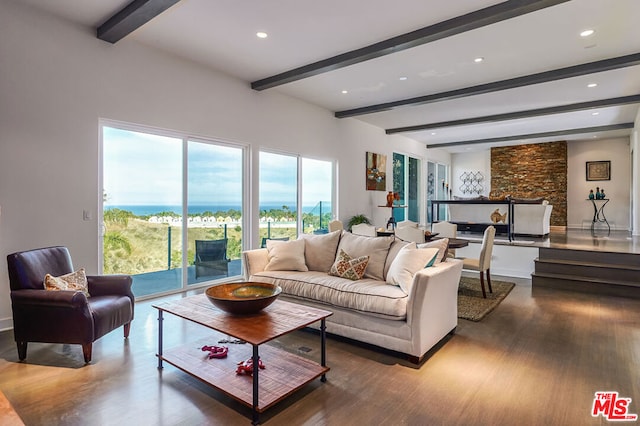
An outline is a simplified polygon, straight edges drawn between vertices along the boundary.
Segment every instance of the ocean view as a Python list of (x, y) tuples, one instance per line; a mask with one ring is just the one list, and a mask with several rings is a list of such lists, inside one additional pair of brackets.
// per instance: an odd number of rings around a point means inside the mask
[[(118, 208), (117, 209), (129, 211), (137, 216), (147, 216), (157, 214), (163, 212), (172, 212), (179, 216), (182, 212), (182, 206), (176, 205), (104, 205), (105, 210)], [(213, 213), (220, 212), (226, 212), (230, 210), (241, 210), (241, 205), (221, 204), (213, 205), (193, 205), (188, 207), (188, 215), (197, 215), (209, 211)], [(260, 210), (280, 210), (283, 206), (294, 206), (295, 203), (288, 202), (282, 202), (280, 203), (272, 203), (260, 205)], [(323, 201), (322, 206), (323, 213), (331, 212), (331, 204)], [(311, 212), (318, 204), (308, 206), (303, 206), (302, 211), (305, 213)], [(289, 208), (294, 211), (293, 207)]]

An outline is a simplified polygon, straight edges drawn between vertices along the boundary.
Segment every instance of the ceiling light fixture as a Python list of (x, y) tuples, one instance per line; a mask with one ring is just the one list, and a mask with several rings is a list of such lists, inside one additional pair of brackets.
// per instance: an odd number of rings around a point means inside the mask
[(589, 88), (592, 88), (597, 87), (598, 84), (596, 83), (590, 83), (586, 86)]
[(601, 113), (597, 112), (593, 112), (592, 115), (595, 116), (599, 115)]
[(264, 39), (268, 37), (268, 34), (265, 32), (257, 32), (256, 35), (258, 38)]
[(595, 31), (593, 29), (589, 29), (581, 32), (580, 35), (582, 37), (587, 37), (593, 35)]
[(346, 90), (342, 90), (341, 92), (342, 94), (346, 94), (349, 92)]
[(474, 59), (475, 64), (476, 63), (479, 63), (484, 61), (484, 57), (478, 57)]
[(408, 80), (408, 77), (404, 76), (403, 76), (399, 77), (400, 82), (401, 81), (405, 81)]
[(436, 132), (432, 132), (431, 135), (436, 135), (437, 133)]

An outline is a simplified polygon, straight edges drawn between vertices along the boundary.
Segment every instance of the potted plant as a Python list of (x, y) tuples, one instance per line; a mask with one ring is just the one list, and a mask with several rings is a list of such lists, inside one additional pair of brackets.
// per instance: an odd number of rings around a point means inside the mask
[(352, 228), (352, 226), (359, 224), (371, 224), (371, 223), (370, 219), (363, 214), (358, 214), (353, 216), (348, 220), (347, 224), (347, 228), (350, 232)]

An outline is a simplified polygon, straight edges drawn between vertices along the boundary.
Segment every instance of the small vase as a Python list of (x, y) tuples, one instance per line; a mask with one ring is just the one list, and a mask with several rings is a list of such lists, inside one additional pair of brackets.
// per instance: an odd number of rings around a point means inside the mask
[(391, 207), (393, 206), (394, 198), (394, 193), (391, 191), (389, 191), (386, 197), (387, 207)]

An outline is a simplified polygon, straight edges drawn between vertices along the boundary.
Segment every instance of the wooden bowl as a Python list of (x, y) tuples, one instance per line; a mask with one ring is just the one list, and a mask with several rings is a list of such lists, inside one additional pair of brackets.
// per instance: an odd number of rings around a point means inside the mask
[(238, 283), (231, 283), (216, 285), (206, 289), (205, 294), (212, 304), (226, 312), (239, 315), (256, 313), (273, 303), (282, 290), (279, 286), (272, 284), (256, 282), (242, 282)]

